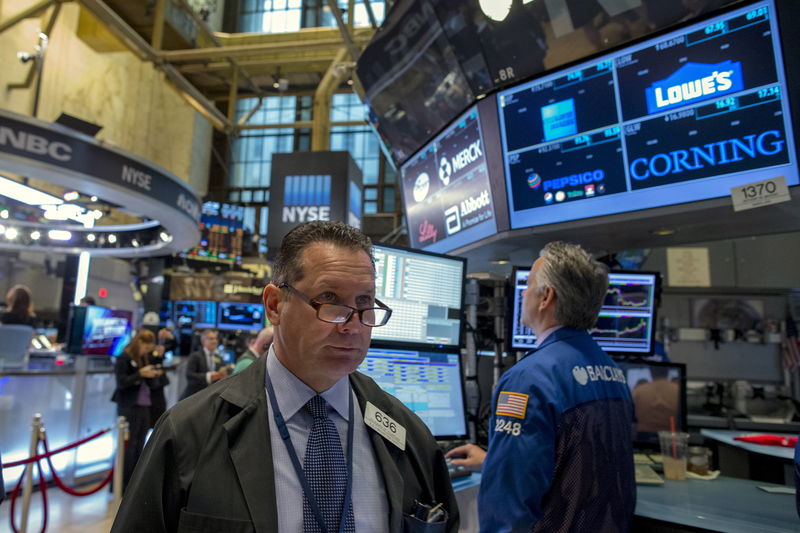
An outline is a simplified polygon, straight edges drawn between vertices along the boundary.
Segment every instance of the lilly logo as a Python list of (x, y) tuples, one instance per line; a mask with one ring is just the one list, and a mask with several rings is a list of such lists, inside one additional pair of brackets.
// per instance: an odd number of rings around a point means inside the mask
[(589, 378), (588, 373), (586, 369), (580, 366), (575, 366), (572, 370), (573, 376), (577, 382), (581, 385), (587, 385)]
[(653, 113), (666, 110), (686, 104), (698, 102), (714, 98), (720, 95), (743, 90), (744, 86), (741, 62), (728, 60), (716, 64), (688, 63), (680, 68), (667, 78), (653, 83), (649, 88), (645, 89), (648, 112)]
[(424, 200), (428, 193), (430, 184), (430, 180), (427, 173), (423, 172), (417, 178), (414, 185), (413, 190), (413, 197), (416, 202), (420, 202)]

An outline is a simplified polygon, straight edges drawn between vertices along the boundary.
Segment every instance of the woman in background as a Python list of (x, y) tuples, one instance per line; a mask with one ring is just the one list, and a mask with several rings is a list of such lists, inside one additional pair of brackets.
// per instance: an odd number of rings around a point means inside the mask
[(148, 363), (156, 370), (161, 371), (161, 375), (147, 381), (150, 388), (150, 393), (151, 405), (149, 409), (149, 422), (148, 427), (152, 428), (166, 409), (165, 387), (169, 384), (169, 377), (164, 373), (163, 366), (165, 350), (165, 346), (159, 343), (154, 350), (148, 356)]
[(36, 322), (34, 314), (30, 289), (24, 285), (19, 284), (12, 287), (6, 295), (7, 305), (7, 310), (0, 315), (0, 323), (7, 325), (25, 325), (36, 328)]
[(116, 388), (111, 399), (117, 403), (117, 415), (125, 417), (129, 425), (129, 438), (124, 456), (123, 491), (127, 486), (135, 466), (141, 454), (150, 424), (151, 392), (150, 385), (151, 381), (163, 375), (163, 370), (155, 368), (148, 359), (155, 348), (155, 336), (151, 331), (142, 329), (138, 331), (134, 339), (124, 348), (115, 365)]

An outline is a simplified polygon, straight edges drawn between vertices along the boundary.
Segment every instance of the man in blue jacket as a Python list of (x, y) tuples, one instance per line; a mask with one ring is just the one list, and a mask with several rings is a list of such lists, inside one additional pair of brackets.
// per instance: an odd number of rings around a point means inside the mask
[(482, 532), (489, 533), (532, 531), (628, 531), (633, 517), (636, 493), (632, 455), (632, 400), (622, 372), (598, 346), (586, 330), (594, 325), (608, 286), (607, 269), (578, 246), (557, 242), (546, 245), (532, 267), (523, 297), (522, 322), (535, 332), (538, 346), (501, 377), (494, 393), (488, 453), (471, 443), (448, 452), (454, 463), (483, 471), (478, 507)]

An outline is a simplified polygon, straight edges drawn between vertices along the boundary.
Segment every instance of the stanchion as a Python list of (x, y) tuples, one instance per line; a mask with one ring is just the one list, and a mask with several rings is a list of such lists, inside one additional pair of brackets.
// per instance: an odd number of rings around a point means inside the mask
[(113, 486), (115, 513), (119, 506), (122, 500), (124, 468), (124, 455), (126, 443), (128, 439), (128, 435), (129, 425), (124, 416), (119, 416), (117, 422), (117, 446), (115, 460)]
[[(30, 505), (33, 487), (33, 471), (35, 464), (32, 462), (25, 465), (25, 479), (23, 489), (23, 501), (21, 521), (20, 533), (26, 533), (27, 529)], [(40, 436), (42, 414), (36, 413), (33, 418), (29, 454), (30, 458), (36, 457)]]

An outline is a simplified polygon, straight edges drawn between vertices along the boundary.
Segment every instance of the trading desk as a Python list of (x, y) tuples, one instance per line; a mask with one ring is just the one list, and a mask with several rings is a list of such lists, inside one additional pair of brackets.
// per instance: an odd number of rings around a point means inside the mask
[(719, 466), (723, 475), (748, 479), (752, 479), (783, 483), (790, 486), (794, 484), (794, 469), (793, 465), (794, 449), (776, 446), (770, 446), (755, 444), (734, 440), (734, 437), (760, 433), (765, 433), (786, 436), (797, 436), (789, 433), (778, 433), (770, 431), (746, 431), (702, 429), (700, 434), (721, 444), (717, 446)]
[(662, 485), (638, 485), (637, 490), (636, 516), (686, 527), (731, 533), (751, 533), (755, 531), (766, 533), (799, 532), (800, 520), (797, 515), (794, 494), (773, 494), (760, 490), (758, 486), (778, 486), (770, 484), (721, 476), (715, 480), (710, 481), (689, 479), (685, 481), (667, 481)]

